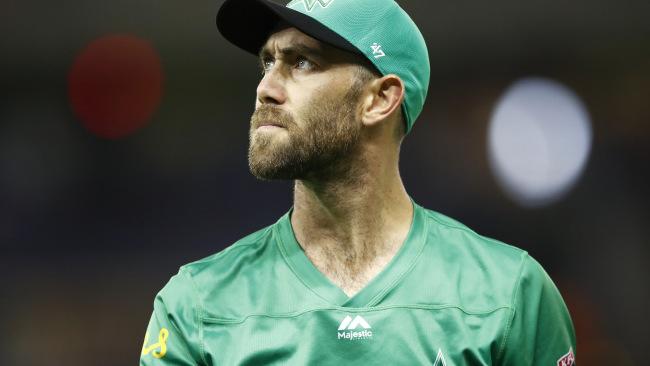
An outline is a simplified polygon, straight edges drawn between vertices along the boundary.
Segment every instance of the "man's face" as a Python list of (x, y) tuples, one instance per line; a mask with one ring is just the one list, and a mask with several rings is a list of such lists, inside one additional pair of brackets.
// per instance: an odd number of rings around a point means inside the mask
[(249, 155), (249, 168), (255, 176), (262, 179), (306, 179), (310, 176), (328, 171), (351, 154), (359, 144), (361, 125), (357, 116), (361, 87), (356, 76), (353, 56), (316, 40), (293, 28), (288, 28), (271, 35), (260, 53), (260, 60), (264, 75), (257, 89), (256, 110), (251, 119)]

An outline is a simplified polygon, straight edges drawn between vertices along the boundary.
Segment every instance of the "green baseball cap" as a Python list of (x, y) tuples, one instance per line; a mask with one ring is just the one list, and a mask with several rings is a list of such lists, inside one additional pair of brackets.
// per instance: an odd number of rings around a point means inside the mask
[(269, 0), (225, 0), (217, 15), (217, 26), (221, 34), (230, 42), (246, 51), (257, 55), (271, 34), (281, 22), (288, 24), (316, 39), (344, 50), (365, 56), (382, 75), (394, 74), (400, 77), (405, 85), (405, 96), (402, 107), (408, 133), (411, 129), (422, 110), (427, 95), (430, 76), (430, 65), (427, 47), (422, 34), (407, 13), (393, 0), (294, 0), (284, 6)]

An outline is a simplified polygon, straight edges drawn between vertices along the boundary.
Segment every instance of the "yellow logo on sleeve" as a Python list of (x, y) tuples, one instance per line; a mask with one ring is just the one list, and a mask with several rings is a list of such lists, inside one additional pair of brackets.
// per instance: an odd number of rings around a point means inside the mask
[(151, 353), (153, 357), (159, 359), (164, 357), (167, 351), (166, 341), (168, 340), (169, 332), (166, 328), (162, 328), (159, 333), (158, 338), (158, 342), (147, 346), (147, 344), (149, 341), (149, 334), (148, 330), (145, 334), (142, 350), (142, 355), (146, 355)]

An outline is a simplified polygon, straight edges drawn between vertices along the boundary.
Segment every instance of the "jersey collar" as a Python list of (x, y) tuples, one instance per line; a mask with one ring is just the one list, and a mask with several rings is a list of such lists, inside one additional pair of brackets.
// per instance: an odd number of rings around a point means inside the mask
[(396, 254), (383, 270), (362, 289), (352, 297), (348, 297), (339, 287), (335, 285), (322, 273), (316, 268), (306, 255), (297, 241), (294, 234), (290, 219), (293, 209), (283, 216), (274, 227), (278, 245), (287, 264), (301, 281), (318, 296), (330, 304), (336, 306), (358, 308), (375, 306), (396, 286), (415, 264), (421, 253), (425, 243), (427, 225), (425, 223), (426, 215), (423, 208), (412, 201), (413, 207), (413, 217), (409, 232), (403, 244)]

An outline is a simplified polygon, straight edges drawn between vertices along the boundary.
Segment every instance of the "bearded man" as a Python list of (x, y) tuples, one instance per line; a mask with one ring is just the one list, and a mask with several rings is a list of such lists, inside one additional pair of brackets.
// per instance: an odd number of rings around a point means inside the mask
[(295, 180), (293, 208), (274, 224), (236, 242), (226, 250), (184, 266), (157, 295), (139, 365), (425, 365), (574, 365), (575, 335), (568, 311), (555, 285), (537, 262), (522, 250), (479, 235), (453, 219), (419, 206), (409, 197), (400, 177), (398, 166), (400, 146), (422, 110), (429, 81), (428, 53), (423, 37), (411, 18), (392, 0), (294, 0), (285, 7), (266, 0), (225, 0), (216, 21), (223, 36), (238, 47), (258, 55), (263, 75), (257, 89), (255, 110), (250, 123), (249, 167), (260, 180)]

